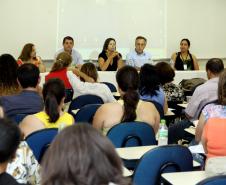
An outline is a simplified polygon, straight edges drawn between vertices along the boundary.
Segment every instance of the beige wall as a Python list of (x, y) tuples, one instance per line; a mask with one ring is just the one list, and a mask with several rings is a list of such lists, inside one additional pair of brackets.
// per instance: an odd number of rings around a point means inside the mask
[[(191, 39), (191, 52), (195, 54), (197, 58), (226, 57), (226, 25), (225, 23), (226, 13), (225, 9), (226, 5), (226, 0), (165, 0), (165, 14), (166, 24), (161, 32), (165, 32), (165, 39), (159, 38), (159, 42), (164, 39), (167, 48), (163, 48), (162, 58), (169, 58), (172, 53), (179, 50), (179, 41), (184, 37)], [(23, 45), (28, 42), (36, 43), (38, 55), (42, 56), (43, 59), (51, 59), (56, 50), (59, 45), (57, 43), (59, 24), (59, 14), (62, 13), (59, 7), (61, 2), (66, 0), (0, 0), (0, 15), (1, 19), (0, 34), (0, 53), (11, 53), (17, 58)], [(148, 24), (152, 25), (156, 30), (160, 29), (157, 24), (158, 20), (153, 21), (150, 18), (150, 22), (143, 21), (144, 25), (142, 29), (146, 29), (145, 25)], [(84, 9), (84, 13), (77, 21), (81, 20), (80, 25), (88, 24), (89, 23), (84, 23), (82, 18), (87, 13)], [(77, 26), (76, 22), (70, 18), (64, 21), (71, 22), (71, 26)], [(142, 12), (139, 12), (140, 15), (146, 16), (146, 12), (151, 10), (147, 5), (147, 9)], [(126, 30), (126, 26), (120, 34), (128, 34), (128, 32), (132, 32), (132, 30)], [(149, 40), (150, 47), (153, 47), (154, 43), (153, 43), (156, 38)], [(97, 2), (106, 3), (111, 0), (102, 0)], [(86, 0), (76, 0), (79, 6), (79, 1), (88, 1)], [(136, 19), (136, 15), (132, 12), (131, 13)], [(96, 20), (97, 26), (100, 21)], [(154, 37), (152, 33), (150, 33), (151, 37)], [(91, 27), (88, 31), (92, 31)], [(135, 38), (131, 38), (132, 42)], [(128, 45), (128, 49), (132, 46)], [(116, 11), (111, 11), (115, 13)]]
[(219, 57), (226, 58), (226, 25), (225, 23), (226, 13), (225, 9), (226, 5), (226, 0), (168, 0), (167, 3), (167, 57), (170, 57), (172, 53), (179, 50), (179, 43), (182, 38), (189, 38), (191, 42), (191, 52), (195, 54), (199, 58), (204, 58)]
[(17, 58), (22, 48), (26, 43), (31, 42), (36, 44), (37, 48), (38, 54), (44, 58), (53, 58), (53, 53), (55, 52), (56, 46), (57, 22), (57, 0), (0, 0), (0, 15), (1, 19), (0, 24), (0, 53), (11, 53)]

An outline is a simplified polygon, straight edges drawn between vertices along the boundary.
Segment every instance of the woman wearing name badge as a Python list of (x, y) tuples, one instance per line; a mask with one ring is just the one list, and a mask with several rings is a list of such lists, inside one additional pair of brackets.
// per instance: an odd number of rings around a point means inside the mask
[(106, 39), (104, 44), (102, 52), (100, 53), (98, 57), (98, 61), (99, 67), (101, 71), (115, 71), (123, 66), (124, 66), (124, 64), (122, 60), (122, 55), (118, 52), (116, 50), (116, 43), (115, 39), (111, 38), (107, 38), (109, 39)]
[(180, 52), (173, 53), (173, 55), (171, 57), (171, 61), (175, 70), (199, 70), (199, 66), (197, 60), (197, 58), (192, 54), (191, 54), (189, 50), (190, 46), (190, 42), (189, 40), (185, 38), (186, 39), (182, 39), (180, 43)]

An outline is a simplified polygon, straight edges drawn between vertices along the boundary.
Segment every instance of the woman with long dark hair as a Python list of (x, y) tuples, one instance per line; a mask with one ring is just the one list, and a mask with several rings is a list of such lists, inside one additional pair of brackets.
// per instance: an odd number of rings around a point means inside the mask
[(87, 124), (77, 124), (66, 128), (57, 135), (44, 157), (42, 164), (42, 185), (54, 185), (58, 184), (65, 185), (108, 185), (112, 184), (123, 185), (128, 185), (132, 183), (123, 177), (122, 167), (123, 165), (112, 144), (105, 136), (103, 136), (91, 126)]
[(118, 70), (116, 76), (116, 80), (118, 84), (118, 89), (122, 100), (114, 103), (108, 103), (101, 106), (97, 111), (94, 117), (93, 126), (98, 129), (102, 130), (105, 135), (109, 129), (113, 126), (121, 122), (140, 121), (146, 122), (151, 125), (156, 133), (158, 129), (160, 120), (160, 116), (153, 103), (140, 100), (138, 92), (139, 82), (139, 77), (138, 73), (136, 69), (130, 66), (125, 66)]
[(195, 55), (191, 54), (189, 50), (190, 46), (190, 41), (186, 38), (185, 38), (181, 40), (180, 45), (180, 52), (173, 53), (172, 57), (171, 55), (171, 60), (175, 70), (199, 70), (199, 66), (196, 58)]
[(19, 93), (20, 91), (21, 90), (17, 81), (17, 72), (18, 66), (13, 56), (9, 54), (4, 54), (0, 56), (0, 96), (14, 95), (15, 94)]
[(150, 64), (144, 64), (141, 68), (139, 75), (140, 79), (140, 84), (139, 89), (140, 99), (144, 101), (151, 101), (160, 104), (164, 111), (165, 114), (168, 110), (168, 107), (167, 100), (162, 87), (161, 88), (161, 83), (159, 74), (156, 67)]
[(116, 70), (121, 68), (124, 64), (122, 60), (122, 55), (118, 52), (116, 50), (116, 43), (115, 39), (111, 38), (109, 38), (105, 40), (105, 43), (104, 43), (102, 52), (99, 54), (98, 59), (99, 66), (102, 71), (116, 71)]
[(71, 115), (67, 113), (62, 111), (63, 110), (65, 95), (65, 88), (63, 82), (59, 79), (50, 79), (44, 84), (43, 91), (43, 97), (45, 105), (44, 109), (45, 110), (38, 113), (25, 117), (25, 118), (20, 125), (20, 127), (25, 137), (35, 131), (46, 128), (58, 128), (62, 126), (66, 126), (70, 125), (74, 123), (74, 119)]

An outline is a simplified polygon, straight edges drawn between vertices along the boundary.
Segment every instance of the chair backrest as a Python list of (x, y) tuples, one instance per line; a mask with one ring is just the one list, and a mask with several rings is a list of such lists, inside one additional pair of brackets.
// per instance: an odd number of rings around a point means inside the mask
[(73, 89), (65, 89), (65, 98), (64, 103), (68, 103), (68, 102), (72, 101), (73, 97), (73, 92), (74, 94)]
[(142, 158), (140, 160), (134, 172), (133, 181), (134, 184), (143, 185), (155, 185), (160, 184), (161, 180), (161, 174), (164, 173), (170, 172), (187, 171), (192, 171), (193, 163), (192, 155), (188, 148), (180, 145), (168, 145), (164, 146), (160, 146), (153, 149), (144, 154)]
[(86, 105), (91, 104), (102, 104), (104, 103), (102, 99), (98, 96), (89, 94), (85, 94), (87, 95), (82, 95), (77, 97), (71, 101), (68, 111), (68, 112), (72, 114), (72, 110), (79, 109)]
[(158, 143), (157, 142), (155, 138), (155, 134), (153, 129), (149, 124), (142, 122), (123, 122), (125, 123), (120, 123), (114, 126), (108, 131), (107, 136), (115, 146), (116, 148), (125, 147), (138, 146), (155, 145)]
[(28, 115), (30, 114), (25, 114), (19, 113), (21, 114), (16, 114), (13, 118), (14, 121), (18, 124)]
[(218, 104), (218, 99), (210, 101), (203, 105), (201, 109), (199, 110), (198, 114), (198, 118), (199, 118), (201, 114), (203, 109), (204, 109), (206, 105), (211, 104)]
[(81, 108), (75, 115), (74, 118), (76, 123), (81, 122), (89, 123), (92, 124), (93, 118), (93, 117), (95, 114), (97, 110), (101, 105), (102, 104), (89, 104), (91, 105), (86, 105)]
[(226, 183), (226, 175), (220, 175), (218, 176), (210, 177), (201, 181), (195, 185), (225, 185)]
[(50, 129), (45, 129), (39, 130), (28, 135), (25, 139), (32, 151), (38, 162), (40, 162), (46, 150), (54, 138), (57, 134), (58, 133), (58, 129), (56, 128), (48, 128)]
[(165, 118), (164, 117), (164, 111), (163, 106), (159, 103), (155, 101), (148, 101), (152, 103), (153, 103), (155, 107), (159, 113), (161, 119)]
[(114, 84), (113, 84), (109, 82), (100, 82), (102, 83), (106, 85), (107, 85), (111, 92), (117, 92), (117, 89)]

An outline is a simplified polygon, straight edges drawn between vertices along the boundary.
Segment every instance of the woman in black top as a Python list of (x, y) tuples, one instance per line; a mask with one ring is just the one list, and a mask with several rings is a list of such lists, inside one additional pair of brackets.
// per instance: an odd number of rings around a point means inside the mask
[(182, 51), (174, 53), (171, 58), (173, 65), (175, 70), (199, 70), (199, 68), (196, 57), (189, 52), (190, 45), (190, 41), (187, 39), (182, 39), (180, 43), (180, 50)]
[(104, 44), (102, 52), (99, 54), (98, 58), (99, 68), (103, 71), (115, 71), (123, 66), (124, 64), (122, 60), (122, 55), (116, 51), (116, 43), (115, 39), (111, 38), (107, 38), (109, 39), (106, 39)]

